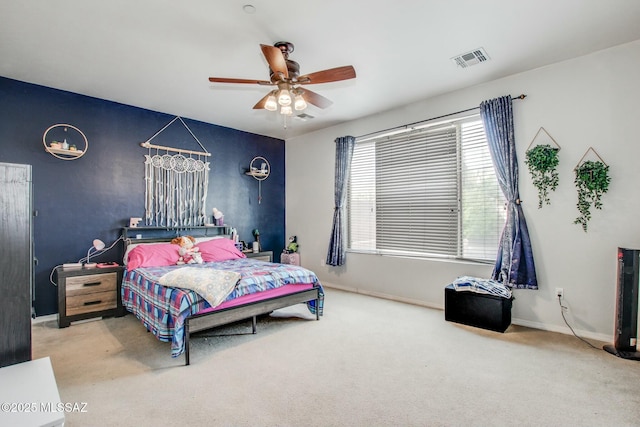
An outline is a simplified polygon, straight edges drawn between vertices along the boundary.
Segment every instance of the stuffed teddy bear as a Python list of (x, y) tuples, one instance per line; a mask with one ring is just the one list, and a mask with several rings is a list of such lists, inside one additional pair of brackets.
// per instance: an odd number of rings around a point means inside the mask
[(178, 265), (187, 264), (202, 264), (203, 262), (202, 256), (199, 251), (199, 248), (195, 246), (195, 239), (191, 236), (180, 236), (182, 237), (177, 237), (171, 240), (171, 244), (176, 244), (180, 246), (179, 253), (180, 257), (177, 263)]

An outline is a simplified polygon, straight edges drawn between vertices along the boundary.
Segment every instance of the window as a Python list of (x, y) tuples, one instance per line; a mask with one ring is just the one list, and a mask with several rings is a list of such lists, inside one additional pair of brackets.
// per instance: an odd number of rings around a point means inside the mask
[(357, 141), (352, 162), (348, 198), (349, 250), (401, 255), (434, 256), (495, 261), (500, 236), (506, 219), (503, 195), (498, 185), (481, 121), (477, 115), (472, 117), (412, 130), (402, 131)]

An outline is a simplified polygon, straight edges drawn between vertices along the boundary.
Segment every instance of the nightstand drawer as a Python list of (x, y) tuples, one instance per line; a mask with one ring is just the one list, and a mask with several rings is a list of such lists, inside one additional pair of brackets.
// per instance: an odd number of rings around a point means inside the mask
[(112, 309), (117, 309), (117, 304), (116, 293), (113, 289), (112, 291), (102, 292), (96, 292), (86, 293), (74, 296), (68, 296), (66, 299), (66, 315), (69, 316), (80, 314)]
[(117, 286), (117, 273), (113, 272), (112, 273), (94, 274), (81, 276), (69, 277), (66, 280), (66, 294), (67, 298), (86, 294), (109, 291), (115, 294)]

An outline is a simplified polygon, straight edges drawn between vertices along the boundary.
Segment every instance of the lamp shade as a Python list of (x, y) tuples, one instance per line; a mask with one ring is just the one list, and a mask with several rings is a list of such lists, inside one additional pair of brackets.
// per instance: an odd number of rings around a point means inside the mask
[(282, 106), (288, 106), (291, 104), (292, 100), (289, 90), (285, 89), (281, 89), (279, 93), (278, 98), (278, 103)]
[(302, 95), (299, 94), (295, 96), (294, 108), (299, 111), (304, 109), (307, 108), (307, 104), (305, 100), (303, 99)]
[(277, 101), (275, 95), (271, 94), (273, 95), (269, 95), (265, 103), (265, 109), (269, 111), (276, 111), (278, 107)]
[(93, 242), (93, 246), (97, 251), (105, 248), (105, 243), (99, 239), (94, 239)]
[(292, 110), (291, 106), (282, 106), (280, 111), (282, 115), (292, 115)]

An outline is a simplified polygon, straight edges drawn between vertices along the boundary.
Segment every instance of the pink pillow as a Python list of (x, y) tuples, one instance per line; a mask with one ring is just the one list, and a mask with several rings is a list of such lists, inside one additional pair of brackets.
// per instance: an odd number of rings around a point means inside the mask
[(146, 245), (142, 244), (135, 247), (129, 252), (127, 264), (127, 270), (130, 271), (140, 267), (149, 267), (175, 265), (179, 259), (179, 245), (167, 243), (165, 244), (152, 244)]
[(209, 262), (222, 261), (241, 258), (246, 258), (245, 254), (236, 248), (234, 243), (231, 239), (221, 238), (197, 243), (196, 246), (199, 250), (202, 256), (204, 262)]

